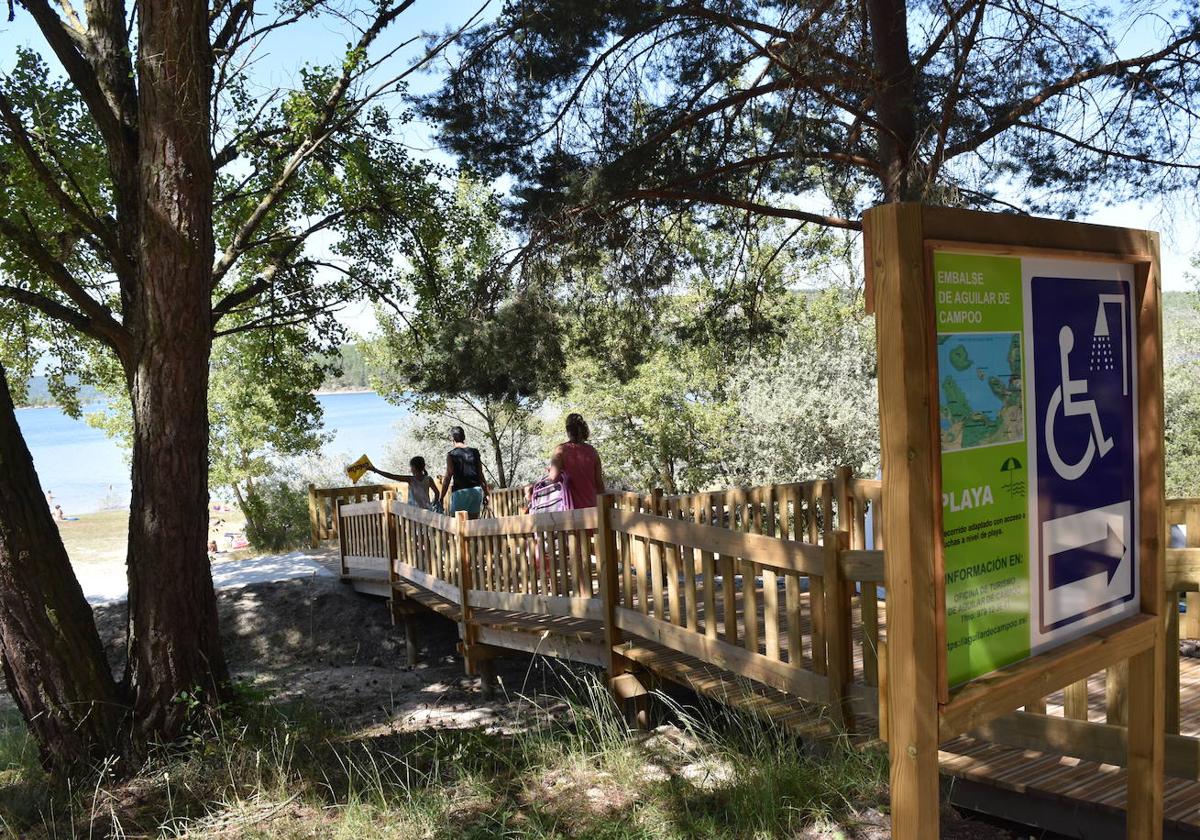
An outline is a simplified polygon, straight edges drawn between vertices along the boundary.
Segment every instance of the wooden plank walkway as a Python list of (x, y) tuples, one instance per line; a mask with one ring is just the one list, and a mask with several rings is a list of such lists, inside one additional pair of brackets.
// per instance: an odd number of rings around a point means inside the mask
[[(939, 758), (944, 775), (1075, 808), (1080, 806), (1119, 816), (1124, 808), (1126, 787), (1124, 768), (1075, 758), (1004, 746), (961, 737), (942, 745)], [(621, 654), (655, 676), (689, 688), (703, 696), (773, 722), (806, 737), (826, 737), (836, 732), (823, 708), (782, 692), (747, 680), (651, 640), (634, 638), (622, 645)], [(473, 616), (483, 644), (603, 666), (603, 626), (590, 619), (477, 608)], [(1200, 782), (1168, 777), (1165, 786), (1165, 820), (1176, 831), (1200, 835)], [(1200, 659), (1180, 657), (1181, 735), (1200, 735)], [(451, 620), (461, 621), (460, 606), (405, 579), (395, 582), (395, 595)], [(1104, 675), (1099, 673), (1088, 680), (1088, 719), (1103, 723), (1107, 714)], [(376, 595), (388, 577), (375, 570), (353, 570), (347, 581), (359, 589)], [(854, 622), (854, 672), (858, 683), (864, 680), (861, 622)], [(1046, 698), (1048, 714), (1062, 714), (1062, 692)], [(877, 721), (858, 718), (860, 732), (877, 732)], [(780, 628), (779, 642), (786, 660), (789, 635), (786, 624)], [(736, 596), (740, 627), (744, 624), (744, 593)], [(765, 600), (760, 581), (754, 601), (760, 606)], [(801, 637), (809, 640), (811, 628), (805, 618)], [(885, 627), (885, 609), (879, 603), (879, 624)], [(806, 659), (811, 655), (806, 646), (802, 656)]]

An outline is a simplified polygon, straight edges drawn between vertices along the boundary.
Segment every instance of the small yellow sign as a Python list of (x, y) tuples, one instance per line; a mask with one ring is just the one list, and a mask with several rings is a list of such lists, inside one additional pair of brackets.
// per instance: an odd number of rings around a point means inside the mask
[(354, 484), (357, 484), (362, 477), (372, 466), (368, 457), (365, 453), (357, 460), (346, 468), (346, 474)]

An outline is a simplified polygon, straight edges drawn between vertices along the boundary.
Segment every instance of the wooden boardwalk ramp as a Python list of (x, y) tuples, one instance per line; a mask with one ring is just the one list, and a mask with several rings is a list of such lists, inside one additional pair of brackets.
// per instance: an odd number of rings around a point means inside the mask
[[(662, 679), (813, 738), (846, 732), (863, 741), (887, 736), (887, 709), (879, 700), (886, 629), (879, 481), (855, 480), (843, 469), (835, 479), (680, 496), (626, 493), (602, 498), (600, 508), (472, 520), (424, 511), (387, 497), (358, 503), (333, 503), (342, 575), (362, 592), (388, 597), (395, 619), (406, 623), (410, 659), (415, 657), (416, 616), (432, 611), (458, 624), (465, 665), (490, 692), (494, 657), (521, 652), (595, 665), (607, 671), (613, 694), (636, 709)], [(969, 807), (1073, 836), (1123, 836), (1125, 675), (1113, 668), (1047, 698), (1030, 698), (1025, 709), (942, 745), (940, 759), (952, 799)], [(1200, 638), (1200, 603), (1179, 622), (1179, 603), (1200, 589), (1200, 547), (1168, 551), (1169, 632), (1176, 653), (1167, 664), (1178, 686), (1168, 701), (1168, 721), (1166, 815), (1168, 834), (1200, 834), (1200, 660), (1178, 656), (1178, 638)], [(1170, 522), (1192, 521), (1189, 537), (1200, 545), (1200, 503), (1185, 499), (1167, 506)]]

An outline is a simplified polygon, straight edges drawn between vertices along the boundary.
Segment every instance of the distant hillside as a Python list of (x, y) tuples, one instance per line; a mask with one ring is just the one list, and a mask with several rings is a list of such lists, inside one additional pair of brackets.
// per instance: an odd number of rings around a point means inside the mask
[[(57, 402), (51, 393), (49, 387), (49, 378), (45, 376), (35, 376), (29, 380), (26, 399), (16, 407), (44, 407), (55, 406)], [(82, 386), (79, 391), (81, 404), (87, 404), (102, 400), (102, 395), (92, 386)], [(78, 381), (70, 377), (67, 382), (74, 384)]]
[(336, 361), (342, 372), (340, 376), (328, 376), (322, 385), (321, 390), (330, 391), (368, 390), (372, 387), (370, 381), (370, 371), (360, 344), (346, 344), (341, 347), (336, 355), (332, 357), (326, 357), (327, 360)]
[[(342, 372), (340, 376), (328, 376), (320, 389), (326, 391), (340, 391), (367, 390), (371, 388), (370, 371), (360, 345), (356, 344), (348, 344), (340, 348), (335, 358)], [(36, 376), (29, 379), (27, 397), (16, 407), (21, 408), (55, 406), (57, 402), (49, 390), (49, 378), (45, 376)], [(80, 401), (84, 404), (96, 402), (104, 398), (94, 387), (85, 386), (80, 389)], [(73, 378), (69, 378), (68, 382), (78, 382)]]

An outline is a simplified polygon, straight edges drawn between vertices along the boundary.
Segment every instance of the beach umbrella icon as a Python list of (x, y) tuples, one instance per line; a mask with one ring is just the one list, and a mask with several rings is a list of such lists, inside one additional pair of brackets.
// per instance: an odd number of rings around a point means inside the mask
[(1007, 483), (1003, 485), (1008, 492), (1013, 496), (1024, 495), (1026, 486), (1024, 481), (1019, 479), (1017, 473), (1023, 470), (1023, 465), (1020, 460), (1015, 457), (1009, 457), (1003, 461), (1000, 469), (1007, 479)]

